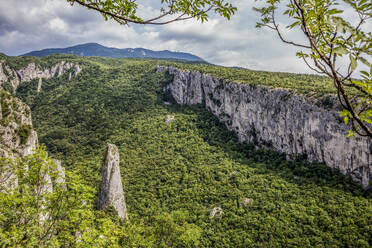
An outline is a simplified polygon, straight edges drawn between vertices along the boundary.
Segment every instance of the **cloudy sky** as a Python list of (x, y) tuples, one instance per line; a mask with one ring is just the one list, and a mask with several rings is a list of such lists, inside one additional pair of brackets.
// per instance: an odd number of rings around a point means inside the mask
[[(96, 42), (106, 46), (121, 48), (130, 48), (141, 47), (154, 50), (167, 50), (188, 52), (199, 56), (211, 63), (228, 66), (240, 66), (252, 69), (275, 71), (304, 72), (310, 72), (302, 62), (295, 55), (296, 50), (288, 45), (281, 43), (276, 35), (271, 30), (256, 29), (255, 24), (259, 17), (251, 8), (256, 4), (253, 0), (231, 0), (238, 8), (238, 12), (230, 21), (214, 16), (207, 23), (201, 24), (195, 21), (186, 21), (174, 23), (164, 26), (135, 25), (121, 26), (111, 21), (105, 22), (102, 16), (94, 11), (86, 9), (77, 5), (71, 6), (64, 0), (0, 0), (0, 52), (10, 55), (19, 55), (34, 50), (49, 48), (63, 47), (90, 42)], [(141, 12), (145, 15), (157, 14), (158, 10), (154, 5), (160, 0), (140, 0), (136, 2), (142, 3)], [(301, 36), (295, 33), (287, 33), (290, 38), (301, 40)]]

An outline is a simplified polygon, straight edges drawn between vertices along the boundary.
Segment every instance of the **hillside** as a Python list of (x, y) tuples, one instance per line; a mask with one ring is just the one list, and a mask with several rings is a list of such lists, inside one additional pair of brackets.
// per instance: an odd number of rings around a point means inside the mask
[(121, 49), (109, 47), (106, 47), (96, 43), (87, 43), (65, 48), (51, 48), (45, 49), (38, 51), (32, 51), (23, 55), (24, 56), (30, 56), (43, 57), (55, 54), (72, 54), (82, 56), (97, 56), (117, 58), (146, 58), (169, 59), (185, 60), (189, 61), (206, 62), (201, 58), (189, 53), (178, 52), (174, 52), (166, 50), (162, 51), (155, 51), (147, 49), (141, 48), (129, 48)]
[[(293, 90), (302, 89), (316, 99), (332, 92), (324, 90), (325, 94), (317, 95), (318, 89), (295, 85), (299, 78), (304, 82), (309, 78), (317, 86), (323, 78), (306, 75), (284, 74), (239, 70), (240, 74), (235, 74), (236, 69), (230, 69), (143, 59), (117, 59), (94, 57), (87, 58), (59, 55), (41, 59), (26, 57), (28, 61), (44, 67), (51, 66), (63, 60), (83, 68), (76, 76), (70, 78), (68, 73), (45, 79), (38, 93), (38, 79), (20, 83), (14, 94), (31, 107), (34, 129), (38, 132), (40, 143), (45, 144), (51, 154), (62, 161), (67, 170), (77, 170), (94, 190), (96, 196), (100, 182), (100, 168), (106, 142), (117, 145), (120, 153), (120, 167), (130, 223), (121, 224), (111, 212), (96, 211), (96, 220), (98, 226), (102, 217), (112, 217), (113, 224), (102, 227), (110, 230), (116, 238), (112, 241), (122, 247), (366, 247), (372, 246), (372, 204), (371, 191), (365, 191), (348, 177), (319, 163), (309, 163), (299, 157), (292, 161), (286, 160), (286, 155), (267, 149), (255, 149), (254, 143), (238, 142), (238, 137), (200, 104), (189, 106), (176, 105), (163, 90), (173, 79), (167, 72), (156, 72), (158, 64), (214, 71), (222, 77), (225, 72), (233, 77), (240, 75), (248, 80), (253, 77), (252, 84), (267, 84), (276, 82)], [(9, 65), (21, 67), (24, 63), (24, 58), (12, 58), (2, 57)]]

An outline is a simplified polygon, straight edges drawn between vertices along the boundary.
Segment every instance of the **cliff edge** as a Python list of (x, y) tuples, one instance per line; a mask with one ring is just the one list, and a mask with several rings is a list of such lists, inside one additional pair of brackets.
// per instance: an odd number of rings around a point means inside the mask
[(325, 163), (329, 167), (339, 169), (341, 173), (352, 176), (353, 180), (361, 183), (366, 189), (372, 177), (372, 143), (370, 139), (361, 137), (353, 138), (347, 138), (347, 130), (336, 108), (325, 108), (316, 104), (303, 96), (296, 95), (285, 89), (271, 89), (263, 86), (251, 85), (246, 85), (234, 82), (230, 82), (195, 71), (183, 71), (173, 67), (158, 66), (157, 71), (166, 71), (173, 76), (173, 80), (165, 89), (174, 99), (177, 103), (183, 105), (202, 104), (222, 122), (226, 124), (227, 128), (235, 132), (241, 141), (247, 141), (285, 153), (289, 157), (296, 155), (305, 155), (309, 161), (316, 161)]

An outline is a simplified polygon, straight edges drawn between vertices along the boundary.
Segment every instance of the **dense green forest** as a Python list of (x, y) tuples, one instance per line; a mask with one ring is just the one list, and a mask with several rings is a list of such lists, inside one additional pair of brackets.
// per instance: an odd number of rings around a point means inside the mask
[[(284, 155), (273, 151), (256, 149), (252, 144), (239, 143), (234, 134), (229, 131), (201, 106), (164, 105), (164, 100), (170, 101), (161, 89), (172, 79), (165, 73), (156, 73), (157, 64), (174, 65), (184, 69), (195, 69), (232, 80), (243, 81), (275, 87), (292, 87), (297, 92), (314, 92), (332, 93), (326, 79), (317, 76), (262, 72), (239, 69), (230, 69), (202, 64), (185, 64), (178, 62), (134, 59), (82, 58), (71, 56), (59, 55), (36, 60), (46, 66), (63, 59), (79, 63), (83, 69), (79, 75), (69, 81), (67, 75), (43, 81), (42, 91), (37, 95), (37, 80), (21, 84), (15, 95), (31, 106), (33, 122), (41, 143), (45, 145), (52, 156), (62, 160), (66, 169), (76, 171), (93, 190), (93, 195), (97, 195), (100, 182), (100, 168), (106, 141), (119, 146), (121, 172), (130, 222), (120, 223), (110, 211), (103, 212), (95, 211), (98, 216), (113, 219), (107, 229), (112, 230), (112, 246), (134, 247), (372, 247), (372, 199), (370, 191), (363, 191), (360, 186), (341, 174), (321, 164), (308, 163), (300, 157), (294, 161), (287, 161)], [(212, 219), (209, 212), (215, 207), (220, 207), (224, 212)], [(20, 58), (10, 60), (14, 67), (21, 66)], [(173, 122), (164, 122), (167, 115), (175, 115)]]

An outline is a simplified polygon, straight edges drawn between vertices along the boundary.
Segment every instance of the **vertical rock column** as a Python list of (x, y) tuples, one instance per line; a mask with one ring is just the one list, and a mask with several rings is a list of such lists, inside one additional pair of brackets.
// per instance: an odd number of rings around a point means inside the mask
[(120, 172), (119, 161), (120, 161), (118, 149), (115, 145), (111, 144), (107, 144), (106, 152), (103, 161), (101, 171), (102, 175), (102, 179), (98, 202), (97, 206), (100, 211), (111, 205), (116, 211), (120, 219), (124, 220), (128, 219), (126, 206), (123, 189)]

